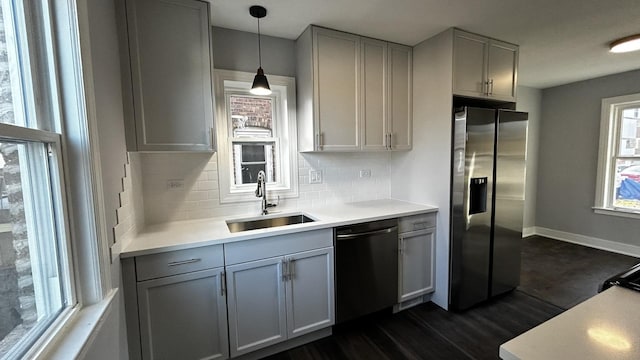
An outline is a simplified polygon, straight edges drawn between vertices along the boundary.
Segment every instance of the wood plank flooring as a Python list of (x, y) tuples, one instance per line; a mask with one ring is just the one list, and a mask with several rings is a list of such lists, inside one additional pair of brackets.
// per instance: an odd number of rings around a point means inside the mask
[(334, 327), (334, 334), (327, 338), (271, 356), (268, 360), (369, 359), (419, 359), (474, 360), (499, 359), (498, 354), (499, 345), (557, 315), (566, 309), (596, 294), (599, 284), (605, 279), (638, 263), (639, 259), (541, 237), (533, 237), (523, 240), (522, 275), (520, 289), (461, 313), (448, 312), (431, 303), (421, 305), (394, 315), (385, 312)]
[(534, 236), (523, 239), (523, 243), (520, 290), (531, 295), (566, 309), (572, 307), (596, 294), (601, 283), (608, 278), (627, 269), (640, 262), (638, 258), (614, 253), (538, 236)]
[(518, 291), (515, 291), (493, 301), (461, 313), (448, 312), (431, 303), (426, 304), (392, 315), (388, 313), (381, 313), (336, 327), (333, 336), (266, 358), (270, 360), (343, 359), (465, 359), (498, 359), (498, 351), (499, 345), (527, 330), (561, 313), (562, 309)]

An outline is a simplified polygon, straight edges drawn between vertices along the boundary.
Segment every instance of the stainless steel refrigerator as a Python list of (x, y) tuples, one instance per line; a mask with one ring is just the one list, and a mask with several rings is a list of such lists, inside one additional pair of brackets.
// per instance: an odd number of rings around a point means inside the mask
[(497, 295), (510, 291), (519, 285), (524, 195), (526, 140), (528, 114), (521, 112), (471, 107), (454, 109), (453, 121), (454, 125), (452, 167), (450, 288), (449, 305), (451, 310), (463, 310)]

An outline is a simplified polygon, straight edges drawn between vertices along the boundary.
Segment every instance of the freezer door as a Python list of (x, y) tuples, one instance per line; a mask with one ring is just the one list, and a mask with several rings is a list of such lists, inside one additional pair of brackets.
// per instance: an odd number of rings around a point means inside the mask
[(521, 260), (521, 253), (525, 183), (525, 168), (528, 113), (500, 110), (498, 114), (498, 121), (496, 155), (495, 218), (494, 232), (492, 281), (491, 292), (492, 296), (512, 290), (519, 285)]
[(468, 107), (454, 113), (452, 188), (451, 268), (450, 291), (450, 309), (461, 310), (487, 299), (489, 290), (491, 242), (491, 226), (495, 125), (496, 110)]

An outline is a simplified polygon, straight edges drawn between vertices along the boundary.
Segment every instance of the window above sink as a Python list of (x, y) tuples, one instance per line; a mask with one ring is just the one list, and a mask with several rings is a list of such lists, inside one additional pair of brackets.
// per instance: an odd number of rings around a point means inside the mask
[(269, 75), (272, 90), (272, 94), (267, 96), (254, 95), (249, 93), (254, 74), (240, 71), (216, 70), (214, 73), (216, 85), (217, 128), (220, 200), (222, 204), (240, 201), (253, 201), (257, 178), (257, 174), (260, 170), (265, 171), (270, 195), (286, 198), (298, 196), (297, 137), (296, 127), (295, 78)]

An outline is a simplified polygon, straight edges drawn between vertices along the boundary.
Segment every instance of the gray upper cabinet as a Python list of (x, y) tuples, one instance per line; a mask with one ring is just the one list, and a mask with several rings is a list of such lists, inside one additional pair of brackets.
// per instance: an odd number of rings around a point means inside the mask
[(518, 46), (456, 29), (454, 33), (453, 64), (453, 93), (456, 95), (505, 101), (515, 102), (516, 97), (518, 55)]
[(314, 26), (309, 26), (297, 40), (298, 137), (300, 151), (360, 151), (383, 150), (410, 150), (411, 146), (412, 51), (409, 47)]
[(127, 33), (125, 41), (128, 45), (125, 50), (129, 63), (129, 78), (125, 78), (125, 84), (130, 82), (132, 111), (126, 111), (132, 119), (127, 119), (127, 146), (130, 151), (213, 151), (213, 130), (212, 63), (209, 6), (207, 2), (195, 0), (126, 0), (126, 15)]
[(412, 146), (412, 53), (411, 47), (389, 43), (388, 50), (388, 93), (386, 102), (389, 110), (387, 126), (388, 138), (387, 146), (389, 150), (411, 150)]

